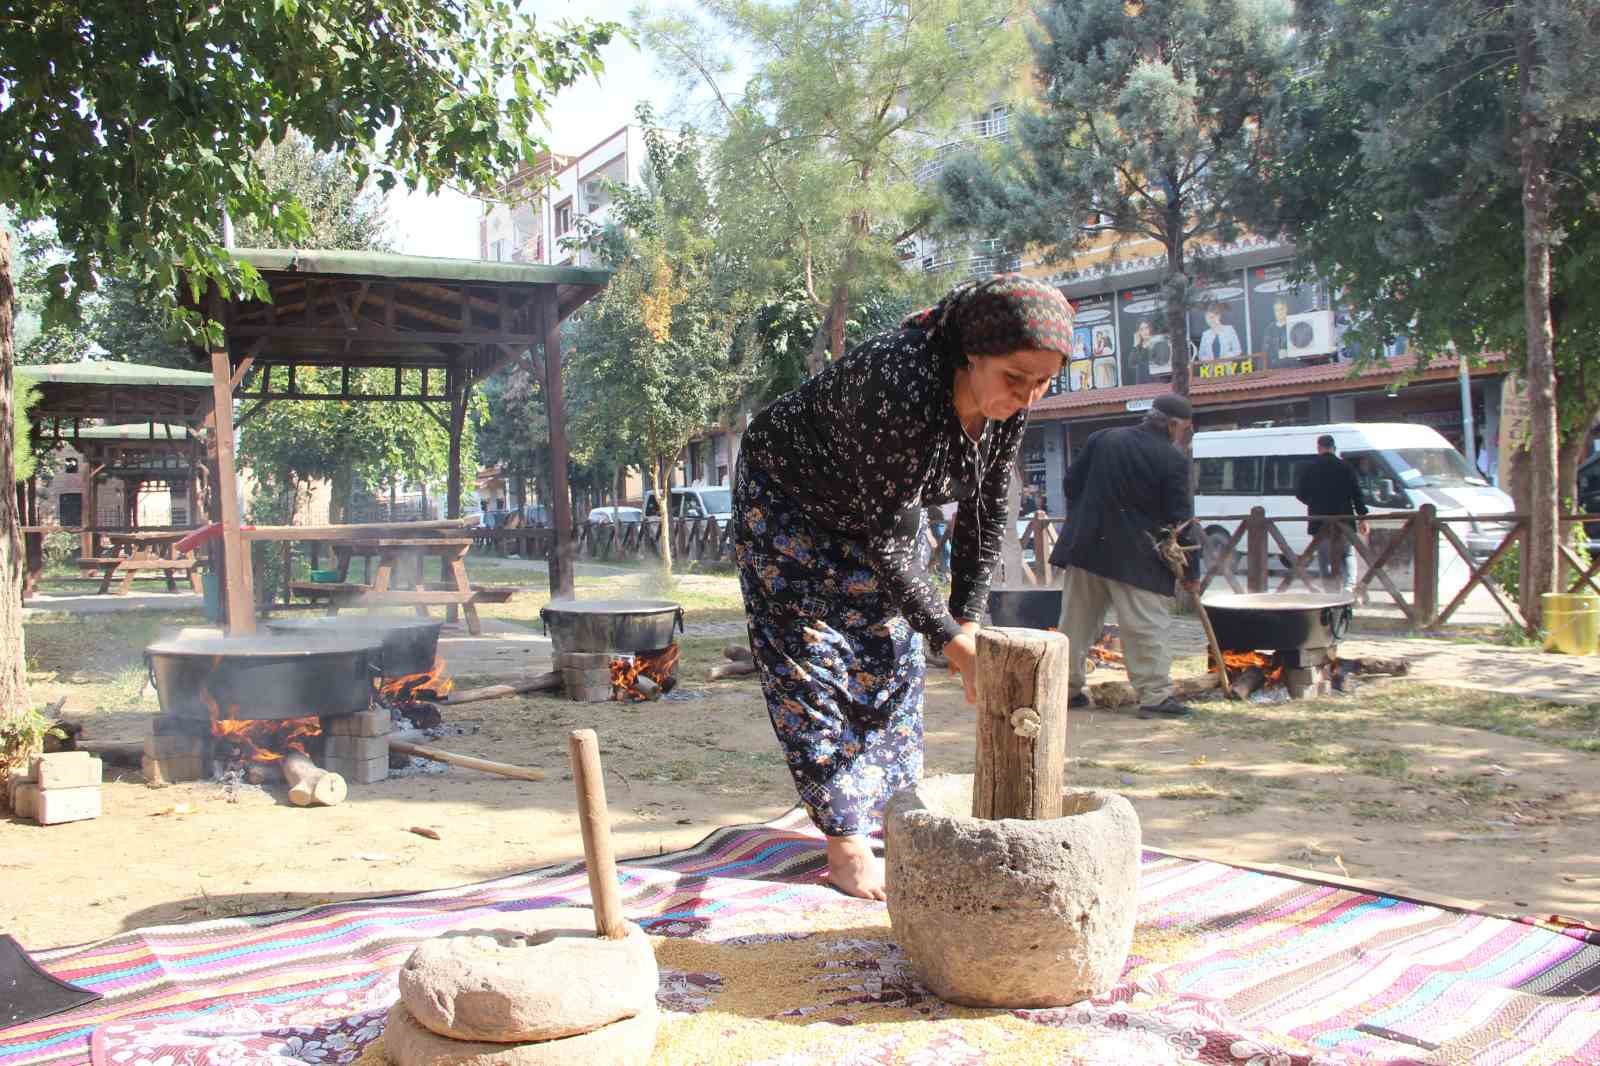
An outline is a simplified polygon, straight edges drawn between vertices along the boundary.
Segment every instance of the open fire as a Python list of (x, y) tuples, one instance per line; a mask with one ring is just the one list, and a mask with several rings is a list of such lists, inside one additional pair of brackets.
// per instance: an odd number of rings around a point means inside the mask
[(676, 643), (660, 651), (613, 657), (610, 663), (611, 681), (616, 700), (639, 702), (652, 700), (673, 689), (676, 683), (675, 673), (680, 657), (680, 649)]
[[(1260, 671), (1256, 688), (1284, 682), (1286, 664), (1282, 655), (1276, 652), (1269, 654), (1255, 651), (1241, 652), (1223, 651), (1223, 661), (1231, 678), (1242, 678), (1252, 671)], [(1216, 673), (1216, 664), (1208, 653), (1208, 671)]]
[(212, 721), (212, 735), (214, 742), (221, 741), (231, 744), (240, 762), (267, 763), (282, 760), (290, 751), (309, 756), (305, 743), (306, 738), (322, 736), (322, 724), (317, 716), (293, 719), (265, 720), (220, 719)]
[(436, 700), (445, 698), (454, 690), (454, 682), (446, 672), (446, 662), (442, 656), (436, 656), (434, 663), (428, 671), (392, 679), (379, 686), (379, 698), (388, 703), (402, 703), (421, 700)]

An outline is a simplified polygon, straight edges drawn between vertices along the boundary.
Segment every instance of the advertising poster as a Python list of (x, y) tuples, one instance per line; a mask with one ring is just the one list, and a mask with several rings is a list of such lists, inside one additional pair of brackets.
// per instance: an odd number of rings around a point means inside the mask
[(1121, 354), (1122, 384), (1131, 385), (1166, 380), (1172, 372), (1172, 346), (1167, 337), (1165, 304), (1159, 284), (1118, 291), (1116, 301), (1117, 336)]
[(1188, 323), (1196, 364), (1236, 360), (1249, 354), (1246, 315), (1247, 302), (1243, 274), (1237, 273), (1231, 277), (1211, 284), (1198, 290), (1188, 313)]
[(1121, 384), (1118, 340), (1115, 325), (1114, 301), (1110, 293), (1083, 298), (1075, 303), (1075, 358), (1082, 357), (1077, 354), (1079, 337), (1086, 337), (1087, 358), (1092, 360), (1088, 386), (1097, 389), (1116, 388)]
[(1251, 268), (1247, 270), (1252, 347), (1267, 356), (1269, 366), (1292, 365), (1294, 361), (1289, 358), (1287, 320), (1288, 316), (1314, 310), (1316, 306), (1316, 291), (1313, 285), (1296, 285), (1291, 282), (1292, 262), (1283, 262)]

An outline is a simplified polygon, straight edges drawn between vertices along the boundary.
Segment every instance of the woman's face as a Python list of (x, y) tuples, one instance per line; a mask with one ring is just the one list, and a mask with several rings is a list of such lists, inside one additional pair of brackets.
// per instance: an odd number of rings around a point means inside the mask
[(1136, 341), (1141, 342), (1148, 340), (1152, 335), (1151, 327), (1148, 321), (1141, 321), (1138, 325), (1136, 331)]
[(1050, 381), (1062, 368), (1062, 354), (1044, 349), (1027, 349), (1000, 356), (975, 357), (970, 360), (968, 380), (979, 410), (986, 418), (1004, 421), (1038, 400), (1044, 395)]
[(1209, 327), (1214, 330), (1220, 327), (1222, 318), (1221, 313), (1215, 310), (1207, 310), (1204, 317)]

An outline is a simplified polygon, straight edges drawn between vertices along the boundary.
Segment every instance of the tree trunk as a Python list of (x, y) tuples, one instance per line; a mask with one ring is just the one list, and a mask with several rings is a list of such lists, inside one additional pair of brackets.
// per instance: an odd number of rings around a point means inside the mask
[(1600, 411), (1591, 411), (1579, 428), (1575, 429), (1561, 439), (1558, 449), (1558, 467), (1557, 480), (1558, 498), (1563, 513), (1577, 513), (1583, 510), (1578, 497), (1577, 482), (1577, 469), (1587, 455), (1588, 428), (1600, 419)]
[(1525, 579), (1520, 591), (1523, 616), (1536, 628), (1542, 625), (1542, 596), (1556, 587), (1559, 530), (1556, 476), (1558, 467), (1553, 325), (1550, 314), (1550, 219), (1552, 196), (1549, 168), (1550, 129), (1541, 114), (1535, 77), (1541, 60), (1533, 27), (1526, 12), (1518, 36), (1520, 114), (1519, 122), (1525, 266), (1524, 296), (1527, 340), (1527, 370), (1530, 416), (1530, 532)]
[(1172, 355), (1171, 390), (1186, 397), (1190, 394), (1191, 360), (1189, 348), (1187, 311), (1188, 297), (1188, 280), (1185, 270), (1184, 245), (1176, 238), (1167, 246), (1167, 275), (1163, 282), (1163, 290), (1166, 302), (1167, 335)]
[(348, 520), (350, 498), (353, 490), (353, 474), (349, 469), (341, 468), (333, 473), (330, 483), (329, 523), (333, 525), (345, 524)]
[(660, 564), (664, 574), (670, 575), (672, 570), (671, 532), (670, 515), (671, 504), (670, 487), (666, 478), (661, 476), (662, 460), (652, 459), (645, 464), (647, 491), (655, 493), (660, 519), (658, 551)]
[(0, 225), (0, 503), (3, 507), (3, 528), (0, 532), (0, 717), (19, 714), (29, 708), (25, 668), (25, 650), (21, 600), (24, 557), (20, 537), (14, 481), (13, 430), (14, 409), (13, 348), (13, 320), (14, 294), (12, 278), (11, 233), (6, 227)]
[(831, 360), (838, 360), (844, 354), (845, 330), (848, 313), (849, 291), (847, 284), (842, 280), (833, 288), (828, 315), (829, 331), (829, 355)]

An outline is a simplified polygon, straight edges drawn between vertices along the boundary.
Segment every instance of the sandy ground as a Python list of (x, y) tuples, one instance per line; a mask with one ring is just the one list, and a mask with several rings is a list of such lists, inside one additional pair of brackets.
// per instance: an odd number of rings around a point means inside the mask
[[(688, 641), (681, 697), (647, 704), (578, 705), (545, 695), (452, 708), (440, 748), (547, 769), (546, 782), (526, 783), (458, 769), (353, 787), (345, 805), (325, 810), (289, 807), (281, 787), (227, 794), (214, 783), (147, 788), (136, 771), (109, 772), (102, 819), (47, 828), (12, 820), (0, 822), (0, 928), (35, 948), (83, 942), (142, 926), (288, 908), (337, 899), (449, 886), (516, 872), (581, 854), (565, 742), (571, 728), (595, 727), (601, 735), (619, 855), (654, 853), (691, 844), (715, 826), (770, 818), (790, 807), (794, 795), (753, 680), (698, 683), (721, 641), (709, 636)], [(1115, 711), (1080, 712), (1071, 717), (1069, 781), (1123, 790), (1135, 802), (1149, 844), (1182, 852), (1248, 862), (1283, 864), (1375, 882), (1395, 890), (1457, 897), (1504, 910), (1600, 917), (1600, 754), (1439, 722), (1468, 696), (1432, 688), (1431, 719), (1399, 717), (1397, 700), (1419, 696), (1411, 681), (1372, 682), (1353, 698), (1296, 707), (1216, 704), (1190, 723), (1145, 722)], [(973, 766), (972, 715), (951, 679), (931, 676), (927, 708), (928, 770), (967, 773)], [(98, 739), (139, 739), (148, 731), (148, 710), (78, 714)], [(439, 841), (413, 833), (411, 827), (432, 829)]]

